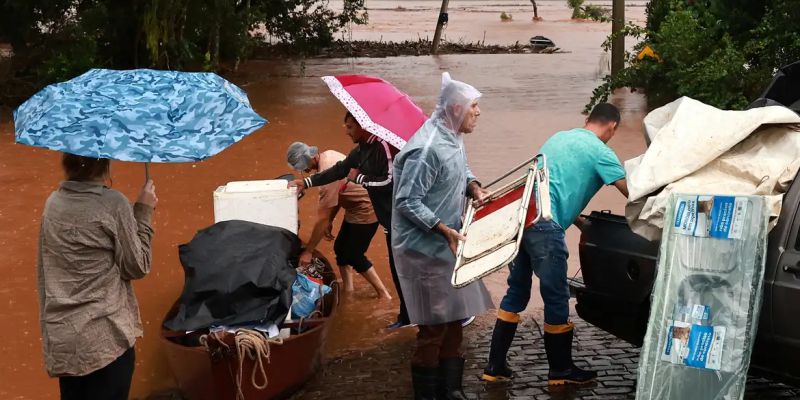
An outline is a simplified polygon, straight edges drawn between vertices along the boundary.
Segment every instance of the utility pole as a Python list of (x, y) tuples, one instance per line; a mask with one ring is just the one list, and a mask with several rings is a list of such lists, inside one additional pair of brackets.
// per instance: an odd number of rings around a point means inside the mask
[(612, 43), (611, 70), (611, 74), (615, 75), (624, 68), (625, 60), (625, 45), (624, 36), (622, 32), (625, 24), (624, 0), (613, 0), (612, 17), (612, 33), (614, 36)]
[(447, 12), (448, 8), (449, 0), (442, 0), (442, 4), (439, 15), (436, 28), (431, 50), (431, 54), (437, 54), (442, 31), (443, 27), (447, 24), (448, 20), (448, 16)]

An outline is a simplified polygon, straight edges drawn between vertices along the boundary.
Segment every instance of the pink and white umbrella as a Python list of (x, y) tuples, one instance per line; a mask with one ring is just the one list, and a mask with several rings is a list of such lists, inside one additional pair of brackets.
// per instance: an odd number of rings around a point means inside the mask
[(425, 113), (404, 93), (400, 91), (388, 82), (380, 78), (362, 75), (323, 76), (322, 78), (331, 91), (356, 119), (362, 128), (387, 142), (398, 149), (402, 149), (405, 144), (424, 123), (427, 119)]

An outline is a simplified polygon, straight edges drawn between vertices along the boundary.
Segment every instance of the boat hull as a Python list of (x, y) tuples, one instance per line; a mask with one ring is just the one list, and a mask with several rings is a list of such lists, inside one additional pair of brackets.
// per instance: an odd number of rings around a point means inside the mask
[[(270, 343), (269, 362), (265, 364), (268, 385), (262, 391), (253, 385), (252, 375), (255, 361), (247, 358), (242, 362), (241, 388), (246, 400), (263, 400), (287, 397), (305, 384), (314, 374), (322, 363), (322, 357), (332, 319), (335, 315), (339, 297), (339, 286), (331, 282), (336, 278), (327, 260), (322, 257), (328, 270), (324, 280), (332, 289), (321, 301), (320, 309), (322, 317), (287, 323), (282, 328), (290, 328), (293, 335), (279, 343)], [(215, 351), (222, 345), (217, 341), (209, 339), (208, 344), (214, 356), (199, 341), (200, 333), (188, 334), (162, 330), (161, 341), (169, 365), (180, 392), (187, 400), (235, 400), (237, 391), (237, 374), (239, 363), (233, 333), (219, 336), (229, 348), (225, 351)], [(164, 318), (168, 319), (177, 311), (177, 302)], [(263, 384), (263, 378), (259, 375), (256, 379), (256, 384)]]

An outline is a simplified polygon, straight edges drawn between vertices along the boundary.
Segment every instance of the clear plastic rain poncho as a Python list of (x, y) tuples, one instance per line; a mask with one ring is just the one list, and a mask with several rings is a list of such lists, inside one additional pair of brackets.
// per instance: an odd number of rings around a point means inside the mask
[(444, 73), (441, 93), (436, 109), (431, 117), (409, 141), (395, 159), (394, 203), (392, 221), (392, 246), (398, 275), (411, 322), (422, 325), (440, 324), (455, 321), (479, 314), (493, 306), (488, 292), (480, 281), (460, 289), (452, 288), (451, 278), (456, 259), (444, 237), (432, 229), (440, 222), (459, 231), (467, 194), (467, 184), (475, 179), (467, 164), (462, 134), (458, 133), (470, 107), (482, 95), (473, 86), (450, 79), (449, 73)]

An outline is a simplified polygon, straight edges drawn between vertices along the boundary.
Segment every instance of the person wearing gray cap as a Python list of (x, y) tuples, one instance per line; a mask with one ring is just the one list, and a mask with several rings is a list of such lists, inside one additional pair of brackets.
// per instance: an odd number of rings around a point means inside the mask
[[(305, 249), (300, 256), (299, 265), (306, 265), (312, 262), (312, 254), (324, 236), (329, 238), (332, 222), (340, 209), (344, 209), (344, 219), (334, 243), (334, 249), (336, 260), (346, 292), (350, 292), (354, 289), (350, 267), (363, 276), (374, 288), (379, 298), (390, 300), (391, 296), (365, 254), (378, 228), (378, 222), (367, 192), (364, 187), (342, 179), (319, 187), (319, 199), (316, 222)], [(313, 171), (326, 170), (345, 158), (341, 153), (331, 150), (320, 153), (317, 147), (300, 142), (295, 142), (290, 145), (287, 151), (287, 162), (291, 168), (307, 173)]]
[(366, 188), (379, 224), (383, 227), (387, 244), (389, 264), (399, 303), (399, 311), (396, 321), (388, 325), (387, 329), (394, 329), (414, 326), (410, 322), (399, 280), (391, 247), (391, 235), (393, 200), (393, 160), (398, 151), (384, 140), (363, 129), (353, 115), (348, 112), (344, 117), (345, 132), (352, 141), (356, 145), (346, 157), (329, 168), (323, 169), (316, 173), (303, 179), (298, 179), (288, 183), (288, 187), (296, 187), (302, 190), (315, 186), (321, 186), (346, 178), (350, 181)]

